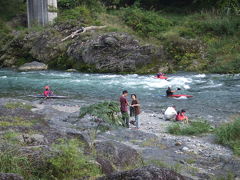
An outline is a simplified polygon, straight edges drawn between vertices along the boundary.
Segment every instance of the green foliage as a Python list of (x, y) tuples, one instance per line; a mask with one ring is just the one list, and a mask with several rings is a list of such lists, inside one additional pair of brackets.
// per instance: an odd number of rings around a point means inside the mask
[(84, 26), (90, 25), (97, 24), (95, 13), (94, 13), (89, 9), (85, 6), (79, 6), (72, 9), (68, 9), (60, 12), (60, 13), (56, 20), (56, 23), (69, 23), (75, 25), (79, 24), (80, 23)]
[(87, 8), (96, 10), (98, 12), (102, 10), (104, 8), (101, 5), (100, 1), (98, 0), (58, 0), (58, 7), (63, 10), (66, 9), (71, 9), (75, 8), (79, 6), (86, 6)]
[(27, 104), (19, 102), (10, 102), (8, 103), (7, 103), (3, 106), (6, 108), (11, 109), (15, 109), (19, 108), (22, 109), (31, 110), (32, 109), (32, 105)]
[(0, 126), (3, 127), (12, 127), (21, 126), (28, 127), (33, 125), (33, 122), (27, 121), (24, 119), (20, 117), (16, 116), (0, 116)]
[(205, 133), (211, 132), (212, 129), (209, 123), (205, 121), (193, 121), (188, 125), (176, 123), (168, 127), (168, 131), (170, 134), (181, 135), (197, 135)]
[(126, 24), (136, 31), (136, 33), (143, 37), (158, 37), (159, 33), (160, 33), (166, 30), (173, 25), (173, 22), (159, 15), (157, 12), (151, 11), (142, 10), (142, 9), (135, 7), (130, 7), (128, 8), (122, 9), (122, 18)]
[(31, 175), (31, 168), (30, 163), (26, 156), (25, 156), (19, 152), (19, 150), (15, 147), (10, 146), (6, 145), (6, 147), (0, 151), (0, 172), (9, 173), (14, 173), (19, 174), (23, 176), (27, 179), (30, 179)]
[(217, 128), (215, 132), (216, 132), (217, 142), (224, 145), (229, 146), (232, 148), (235, 154), (240, 155), (240, 130), (239, 132), (240, 126), (240, 118), (237, 118), (232, 122), (225, 124), (218, 128)]
[(117, 126), (122, 126), (124, 125), (119, 115), (117, 114), (120, 112), (119, 105), (117, 102), (101, 102), (103, 103), (99, 103), (84, 107), (83, 106), (80, 110), (80, 116), (81, 118), (88, 114), (96, 117), (107, 122), (112, 125)]
[(211, 13), (197, 13), (192, 16), (189, 16), (187, 20), (186, 21), (186, 26), (189, 26), (194, 31), (199, 34), (210, 34), (219, 36), (226, 35), (232, 35), (237, 32), (239, 31), (240, 22), (239, 20), (240, 18), (238, 17), (228, 16), (224, 16), (218, 15)]
[(26, 10), (26, 5), (23, 0), (9, 0), (5, 1), (0, 1), (0, 19), (9, 20), (13, 17), (21, 13), (24, 13)]
[(81, 143), (77, 140), (72, 140), (68, 141), (63, 141), (59, 144), (54, 144), (53, 149), (57, 154), (57, 155), (49, 159), (50, 167), (50, 169), (53, 179), (80, 179), (86, 177), (95, 177), (100, 175), (101, 173), (99, 166), (93, 162), (91, 162), (91, 159), (86, 155), (85, 155), (81, 149)]

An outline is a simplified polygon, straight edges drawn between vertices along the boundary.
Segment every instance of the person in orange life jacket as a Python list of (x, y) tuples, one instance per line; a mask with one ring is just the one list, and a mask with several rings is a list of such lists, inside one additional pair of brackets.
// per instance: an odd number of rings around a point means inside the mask
[(141, 112), (140, 109), (140, 104), (137, 98), (136, 94), (131, 94), (132, 102), (130, 108), (131, 106), (130, 111), (132, 108), (132, 112), (130, 112), (131, 115), (135, 117), (135, 124), (137, 129), (139, 129), (139, 116)]
[(125, 90), (121, 93), (123, 94), (121, 95), (119, 100), (120, 102), (120, 108), (122, 116), (122, 119), (125, 124), (126, 127), (129, 128), (129, 119), (128, 108), (129, 104), (127, 100), (128, 92), (129, 91)]
[(43, 93), (45, 97), (48, 97), (53, 95), (53, 92), (51, 91), (49, 86), (45, 86), (44, 89), (45, 89), (44, 93)]
[(188, 124), (188, 118), (189, 117), (185, 116), (186, 111), (184, 110), (180, 110), (182, 111), (178, 111), (176, 117), (176, 121), (183, 121), (183, 122)]

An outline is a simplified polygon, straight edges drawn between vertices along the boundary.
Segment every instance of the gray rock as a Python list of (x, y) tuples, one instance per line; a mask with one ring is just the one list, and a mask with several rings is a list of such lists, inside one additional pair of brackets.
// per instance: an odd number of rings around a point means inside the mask
[(138, 169), (128, 171), (118, 172), (108, 175), (107, 176), (98, 178), (98, 180), (139, 180), (184, 180), (189, 179), (171, 170), (165, 169), (166, 168), (161, 168), (151, 165), (150, 166), (146, 166)]
[(163, 61), (164, 57), (163, 49), (148, 45), (144, 46), (141, 46), (140, 43), (131, 36), (126, 33), (105, 33), (107, 34), (100, 35), (89, 40), (84, 43), (81, 41), (75, 43), (70, 46), (68, 50), (68, 55), (78, 61), (92, 67), (97, 71), (102, 72), (130, 72), (135, 71), (144, 66), (155, 63), (155, 64)]
[(100, 163), (102, 165), (102, 169), (108, 169), (106, 168), (111, 166), (109, 165), (111, 164), (119, 170), (119, 169), (123, 169), (130, 166), (136, 166), (140, 164), (142, 164), (142, 162), (140, 154), (134, 149), (124, 144), (114, 141), (99, 141), (101, 142), (96, 142), (95, 145), (97, 156), (99, 161), (97, 162)]
[(18, 135), (17, 140), (23, 143), (25, 143), (29, 145), (43, 145), (48, 143), (47, 139), (42, 135), (40, 134), (24, 134), (19, 136)]
[(67, 69), (66, 72), (79, 72), (75, 69)]
[(0, 173), (0, 180), (23, 180), (25, 179), (21, 176), (17, 174), (9, 173)]
[(27, 63), (23, 65), (18, 68), (19, 71), (30, 71), (43, 70), (47, 70), (48, 68), (48, 66), (46, 64), (35, 61), (34, 61), (30, 63)]

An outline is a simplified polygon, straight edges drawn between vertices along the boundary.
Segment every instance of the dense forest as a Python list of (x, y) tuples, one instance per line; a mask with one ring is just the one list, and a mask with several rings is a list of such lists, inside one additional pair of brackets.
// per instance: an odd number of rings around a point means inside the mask
[[(169, 58), (173, 60), (174, 65), (169, 71), (181, 70), (220, 73), (239, 73), (240, 61), (240, 5), (239, 0), (184, 0), (180, 1), (174, 0), (58, 0), (59, 15), (54, 24), (54, 25), (65, 24), (70, 24), (76, 26), (107, 25), (106, 32), (126, 32), (137, 37), (142, 43), (149, 43), (158, 46), (164, 46)], [(21, 24), (16, 23), (16, 17), (26, 16), (26, 0), (10, 0), (0, 2), (0, 46), (4, 46), (12, 36), (13, 30), (26, 32), (25, 21), (21, 19)], [(145, 68), (141, 69), (145, 74)]]

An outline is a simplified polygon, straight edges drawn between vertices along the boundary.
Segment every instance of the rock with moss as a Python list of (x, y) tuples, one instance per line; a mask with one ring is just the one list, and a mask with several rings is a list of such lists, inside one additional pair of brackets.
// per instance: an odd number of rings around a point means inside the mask
[(93, 66), (97, 72), (132, 72), (136, 71), (140, 68), (154, 63), (158, 64), (164, 61), (164, 53), (162, 48), (149, 45), (141, 45), (139, 41), (132, 36), (126, 33), (118, 33), (115, 32), (111, 33), (107, 33), (93, 37), (85, 42), (79, 41), (74, 43), (69, 47), (68, 51), (68, 55), (76, 60), (89, 66)]
[(124, 180), (130, 179), (147, 180), (145, 179), (154, 180), (190, 180), (190, 178), (187, 178), (171, 170), (163, 168), (155, 167), (157, 166), (149, 165), (151, 166), (146, 166), (141, 168), (127, 171), (113, 173), (104, 177), (98, 178), (98, 180), (113, 180), (111, 179), (118, 180)]
[(103, 172), (105, 173), (109, 173), (111, 171), (121, 170), (126, 169), (130, 167), (136, 167), (142, 164), (142, 160), (140, 154), (134, 149), (124, 144), (120, 143), (116, 141), (99, 141), (95, 143), (95, 145), (97, 156), (97, 160), (99, 164), (101, 164)]

